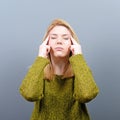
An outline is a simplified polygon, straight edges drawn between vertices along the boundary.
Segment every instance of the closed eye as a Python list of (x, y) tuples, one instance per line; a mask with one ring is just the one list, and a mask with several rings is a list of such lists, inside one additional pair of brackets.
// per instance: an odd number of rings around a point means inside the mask
[(57, 34), (52, 34), (51, 33), (50, 38), (54, 40), (55, 39), (57, 39)]
[(51, 37), (51, 39), (58, 39), (55, 37)]
[(70, 40), (69, 39), (68, 37), (66, 37), (62, 39), (66, 40)]
[(69, 40), (70, 38), (68, 34), (63, 34), (62, 36), (64, 40)]

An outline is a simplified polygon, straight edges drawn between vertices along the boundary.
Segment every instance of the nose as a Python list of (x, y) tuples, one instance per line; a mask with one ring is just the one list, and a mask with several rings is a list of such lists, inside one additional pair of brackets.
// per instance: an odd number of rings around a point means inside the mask
[(57, 42), (56, 40), (57, 44), (62, 44), (62, 38), (58, 37), (60, 38), (57, 38)]

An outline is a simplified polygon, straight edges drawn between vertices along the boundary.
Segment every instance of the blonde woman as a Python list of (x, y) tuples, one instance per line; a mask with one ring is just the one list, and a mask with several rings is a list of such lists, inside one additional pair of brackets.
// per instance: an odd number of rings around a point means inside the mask
[(87, 64), (83, 56), (81, 46), (78, 41), (79, 41), (75, 33), (69, 24), (65, 21), (61, 19), (56, 19), (52, 21), (52, 22), (49, 26), (43, 40), (43, 42), (40, 46), (38, 55), (33, 64), (26, 75), (20, 87), (20, 92), (25, 99), (27, 100), (35, 103), (31, 118), (31, 120), (90, 120), (90, 117), (85, 104), (95, 98), (99, 91), (98, 87), (95, 82), (90, 69)]

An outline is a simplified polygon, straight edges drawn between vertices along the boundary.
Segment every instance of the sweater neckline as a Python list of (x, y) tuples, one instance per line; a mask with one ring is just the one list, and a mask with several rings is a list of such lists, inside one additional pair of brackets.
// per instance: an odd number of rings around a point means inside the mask
[(55, 79), (60, 79), (58, 80), (63, 79), (63, 75), (59, 75), (55, 74)]

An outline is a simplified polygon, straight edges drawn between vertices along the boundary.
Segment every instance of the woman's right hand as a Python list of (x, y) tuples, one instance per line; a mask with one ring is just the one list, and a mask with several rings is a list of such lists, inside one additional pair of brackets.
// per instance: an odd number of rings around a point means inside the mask
[(50, 46), (48, 45), (49, 37), (49, 36), (44, 40), (46, 41), (42, 41), (44, 42), (39, 46), (39, 51), (38, 56), (45, 57), (43, 58), (48, 58), (48, 55), (50, 51)]

